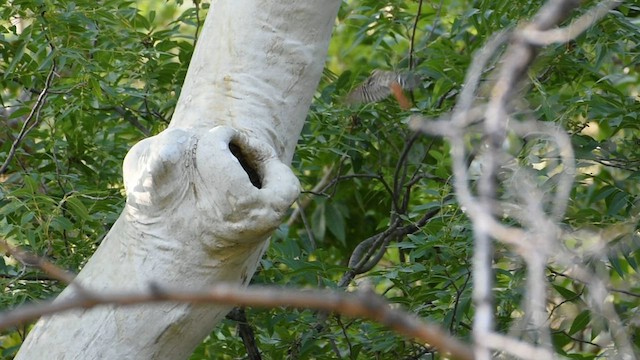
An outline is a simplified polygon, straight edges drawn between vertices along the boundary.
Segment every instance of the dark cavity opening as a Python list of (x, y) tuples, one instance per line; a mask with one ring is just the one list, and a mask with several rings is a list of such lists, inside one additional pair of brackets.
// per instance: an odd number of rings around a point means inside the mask
[(256, 168), (252, 162), (252, 158), (247, 156), (242, 150), (242, 148), (234, 143), (230, 143), (229, 148), (231, 152), (239, 161), (242, 167), (248, 175), (250, 181), (256, 188), (261, 189), (262, 187), (262, 181), (260, 176)]

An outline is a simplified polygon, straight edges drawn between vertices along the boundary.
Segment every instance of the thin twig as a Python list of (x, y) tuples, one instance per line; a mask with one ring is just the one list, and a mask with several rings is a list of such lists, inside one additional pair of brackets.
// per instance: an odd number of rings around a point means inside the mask
[[(321, 196), (321, 194), (325, 191), (327, 183), (329, 182), (333, 172), (334, 165), (324, 169), (324, 173), (320, 181), (309, 191), (302, 191), (302, 193), (308, 193)], [(298, 200), (296, 203), (297, 207), (294, 209), (287, 222), (287, 226), (292, 226), (295, 222), (303, 210), (308, 206), (311, 201), (310, 197), (303, 200)]]
[(407, 161), (409, 153), (415, 143), (420, 137), (420, 133), (414, 132), (406, 141), (394, 171), (393, 182), (393, 191), (392, 196), (393, 208), (392, 210), (396, 215), (405, 213), (406, 209), (400, 206), (399, 203), (401, 189), (404, 182), (403, 180), (406, 176), (407, 167), (408, 167)]
[[(555, 270), (550, 267), (547, 267), (547, 270), (554, 275), (566, 278), (572, 281), (577, 282), (584, 284), (588, 284), (589, 283), (586, 279), (582, 279), (568, 275), (564, 273)], [(623, 294), (634, 297), (640, 298), (640, 293), (634, 292), (628, 290), (620, 289), (608, 286), (607, 289), (610, 292), (615, 292)]]
[(135, 115), (132, 114), (130, 110), (124, 107), (120, 106), (113, 106), (112, 109), (116, 111), (120, 115), (127, 121), (147, 137), (151, 136), (151, 131), (142, 125), (138, 120)]
[(199, 11), (200, 13), (200, 4), (201, 0), (193, 0), (193, 2), (195, 6), (196, 26), (194, 37), (194, 41), (193, 45), (194, 49), (197, 43), (201, 26), (202, 26)]
[(304, 207), (301, 202), (302, 201), (296, 200), (297, 208), (299, 212), (299, 216), (303, 223), (306, 232), (308, 237), (311, 244), (312, 250), (314, 250), (317, 248), (317, 244), (315, 240), (311, 226), (307, 220), (307, 219), (304, 208)]
[(74, 280), (76, 275), (59, 267), (47, 260), (45, 258), (12, 246), (4, 240), (0, 240), (0, 251), (7, 253), (12, 256), (25, 266), (37, 267), (48, 275), (53, 279), (57, 280), (65, 284), (70, 284)]
[[(461, 288), (459, 290), (456, 286), (456, 295), (454, 305), (452, 312), (451, 323), (450, 321), (449, 331), (451, 334), (455, 334), (454, 327), (454, 326), (456, 319), (456, 315), (460, 301), (460, 299), (463, 293), (467, 286), (469, 281), (471, 278), (471, 271), (468, 271), (464, 282)], [(453, 281), (452, 284), (454, 284)]]
[(414, 51), (415, 39), (417, 27), (421, 14), (422, 10), (423, 0), (419, 0), (417, 12), (416, 14), (414, 23), (412, 28), (412, 32), (410, 37), (409, 52), (409, 68), (410, 72), (412, 70), (414, 66), (413, 61)]
[(26, 136), (39, 122), (39, 113), (47, 98), (56, 69), (55, 61), (54, 61), (46, 78), (44, 87), (38, 96), (36, 102), (25, 120), (21, 129), (18, 135), (13, 142), (6, 159), (0, 168), (0, 174), (4, 174), (7, 170), (9, 165), (22, 141)]
[(242, 340), (246, 350), (247, 354), (249, 360), (261, 360), (260, 352), (255, 339), (255, 335), (253, 329), (250, 325), (247, 320), (245, 308), (236, 307), (226, 316), (227, 318), (237, 322), (237, 326), (238, 332)]

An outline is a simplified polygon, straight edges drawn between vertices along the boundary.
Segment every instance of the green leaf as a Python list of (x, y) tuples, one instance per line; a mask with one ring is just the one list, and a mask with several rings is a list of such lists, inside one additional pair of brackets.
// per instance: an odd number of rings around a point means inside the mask
[(624, 278), (626, 273), (620, 260), (617, 256), (610, 256), (609, 259), (609, 263), (610, 263), (612, 267), (621, 278)]
[(30, 26), (24, 29), (20, 37), (19, 43), (17, 49), (13, 54), (13, 58), (11, 62), (4, 72), (4, 79), (6, 79), (10, 76), (14, 76), (17, 65), (20, 63), (25, 55), (25, 51), (31, 37), (31, 33), (32, 27)]
[(79, 198), (72, 196), (66, 197), (66, 202), (69, 208), (70, 212), (79, 218), (88, 221), (93, 220), (87, 209)]
[(553, 285), (553, 287), (565, 300), (574, 301), (579, 298), (578, 294), (570, 290), (565, 287), (558, 285)]
[(324, 202), (317, 206), (313, 213), (312, 218), (312, 230), (314, 237), (316, 241), (321, 241), (324, 239), (326, 231), (326, 208)]
[(22, 202), (18, 201), (11, 201), (0, 207), (0, 216), (5, 217), (15, 212), (19, 209), (23, 207), (24, 205)]
[(591, 319), (589, 310), (583, 310), (573, 321), (569, 331), (569, 335), (572, 335), (579, 331), (581, 331), (585, 330), (589, 323)]
[(326, 223), (329, 230), (343, 245), (346, 245), (345, 220), (338, 207), (331, 203), (328, 203), (325, 212)]
[(50, 223), (51, 228), (59, 232), (72, 230), (74, 227), (73, 223), (68, 219), (63, 216), (55, 216), (51, 221), (51, 225)]
[(608, 206), (607, 215), (613, 215), (618, 214), (623, 208), (627, 206), (628, 202), (628, 194), (624, 192), (616, 192), (612, 197), (608, 199)]
[(20, 221), (20, 225), (23, 226), (24, 226), (32, 221), (35, 216), (36, 215), (32, 212), (27, 212), (23, 214)]

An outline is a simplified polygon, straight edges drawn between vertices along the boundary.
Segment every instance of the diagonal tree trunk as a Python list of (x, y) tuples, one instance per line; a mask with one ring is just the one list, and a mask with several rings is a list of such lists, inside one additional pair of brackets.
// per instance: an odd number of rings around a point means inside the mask
[[(77, 277), (76, 284), (68, 287), (56, 301), (64, 301), (85, 289), (94, 293), (148, 289), (157, 285), (197, 289), (222, 282), (247, 284), (268, 244), (268, 238), (299, 193), (299, 182), (288, 167), (308, 109), (323, 68), (328, 42), (340, 0), (220, 0), (213, 1), (193, 57), (175, 113), (168, 129), (135, 145), (124, 159), (124, 179), (127, 196), (125, 209), (94, 255)], [(68, 312), (41, 319), (28, 336), (15, 359), (185, 359), (228, 311), (228, 307), (181, 304), (156, 304), (126, 308), (106, 307)]]

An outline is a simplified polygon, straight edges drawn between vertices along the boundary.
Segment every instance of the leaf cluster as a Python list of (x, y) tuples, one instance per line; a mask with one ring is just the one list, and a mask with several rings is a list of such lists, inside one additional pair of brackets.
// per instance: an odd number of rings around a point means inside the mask
[[(413, 113), (432, 118), (447, 114), (454, 106), (475, 52), (497, 31), (512, 28), (535, 13), (543, 2), (500, 2), (481, 0), (446, 0), (431, 2), (400, 0), (348, 0), (340, 10), (324, 73), (292, 163), (305, 189), (289, 219), (277, 231), (252, 283), (373, 291), (431, 321), (439, 323), (454, 336), (469, 340), (474, 312), (471, 296), (473, 229), (453, 193), (449, 144), (440, 138), (413, 135), (406, 122)], [(167, 1), (159, 5), (149, 1), (15, 0), (0, 8), (0, 118), (0, 159), (7, 158), (25, 123), (30, 130), (18, 145), (7, 172), (0, 175), (0, 236), (73, 270), (80, 268), (115, 221), (123, 205), (121, 161), (132, 144), (163, 129), (170, 120), (207, 4)], [(626, 3), (572, 42), (543, 49), (531, 72), (515, 117), (534, 118), (561, 126), (569, 132), (576, 155), (576, 179), (562, 226), (566, 230), (559, 242), (609, 285), (613, 308), (636, 350), (640, 347), (637, 313), (640, 305), (638, 207), (640, 169), (638, 115), (640, 21), (640, 7)], [(402, 338), (374, 323), (306, 310), (276, 309), (246, 309), (248, 322), (254, 329), (256, 343), (264, 359), (437, 359), (443, 357), (429, 345)], [(592, 289), (562, 265), (551, 263), (548, 269), (549, 325), (557, 353), (579, 360), (606, 356), (613, 350), (607, 317), (590, 303)], [(507, 248), (498, 246), (494, 254), (496, 330), (507, 333), (522, 321), (522, 299), (527, 283), (526, 265)], [(0, 259), (1, 305), (6, 308), (59, 293), (63, 285), (7, 256)], [(421, 79), (420, 86), (408, 93), (414, 108), (406, 111), (391, 97), (381, 102), (353, 106), (344, 99), (375, 69), (412, 72)], [(520, 165), (538, 175), (542, 189), (552, 188), (555, 172), (546, 166), (559, 156), (546, 142), (514, 138), (509, 144)], [(196, 351), (191, 359), (243, 359), (247, 352), (237, 333), (237, 321), (225, 320)], [(408, 230), (388, 237), (380, 257), (369, 270), (355, 274), (349, 260), (363, 242), (394, 227)], [(28, 329), (0, 333), (2, 356), (11, 358)], [(39, 112), (29, 115), (44, 89), (47, 97)], [(482, 77), (487, 89), (493, 79), (489, 71)], [(54, 75), (48, 90), (46, 79), (52, 71)], [(469, 138), (470, 148), (480, 140)]]

